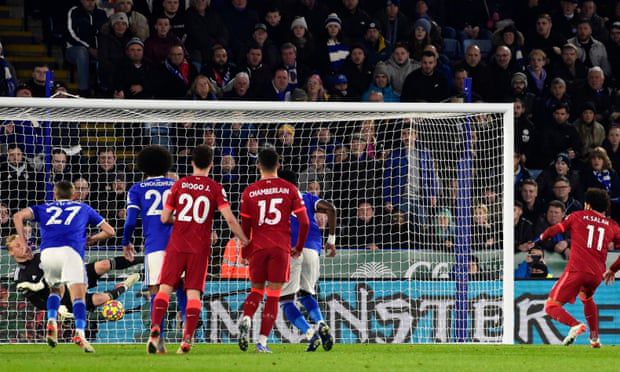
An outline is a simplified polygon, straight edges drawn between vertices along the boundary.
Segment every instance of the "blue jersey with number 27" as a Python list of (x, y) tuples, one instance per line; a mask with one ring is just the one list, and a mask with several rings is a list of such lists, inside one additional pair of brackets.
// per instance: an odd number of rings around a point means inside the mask
[(44, 204), (36, 205), (30, 207), (34, 216), (34, 220), (40, 224), (41, 238), (40, 250), (42, 251), (48, 248), (68, 246), (75, 250), (83, 259), (87, 237), (87, 226), (100, 226), (105, 220), (101, 215), (88, 205), (84, 203), (66, 200), (62, 200)]
[(140, 215), (142, 220), (144, 239), (145, 254), (165, 250), (167, 244), (172, 230), (172, 224), (163, 224), (160, 219), (161, 213), (165, 202), (175, 181), (173, 179), (164, 177), (153, 177), (133, 185), (128, 192), (127, 206), (128, 210), (134, 208), (140, 211)]

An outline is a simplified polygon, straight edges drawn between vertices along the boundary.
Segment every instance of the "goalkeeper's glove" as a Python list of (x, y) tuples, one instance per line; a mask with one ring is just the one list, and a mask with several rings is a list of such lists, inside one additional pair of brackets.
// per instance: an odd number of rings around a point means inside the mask
[(21, 292), (24, 293), (29, 291), (33, 292), (37, 292), (43, 290), (45, 287), (45, 283), (42, 281), (40, 281), (36, 283), (28, 282), (22, 282), (17, 285), (17, 289)]

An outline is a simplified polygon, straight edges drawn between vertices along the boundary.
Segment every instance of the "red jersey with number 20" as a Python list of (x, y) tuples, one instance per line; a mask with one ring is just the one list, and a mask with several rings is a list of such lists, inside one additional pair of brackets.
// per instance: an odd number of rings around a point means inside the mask
[(269, 178), (260, 180), (248, 186), (242, 194), (241, 207), (241, 217), (251, 221), (252, 234), (251, 239), (252, 250), (257, 251), (263, 249), (280, 249), (290, 251), (291, 247), (290, 214), (305, 213), (305, 206), (300, 193), (296, 186), (280, 178)]
[(175, 220), (170, 238), (165, 252), (178, 252), (210, 255), (212, 225), (215, 209), (220, 209), (229, 205), (224, 189), (220, 184), (208, 177), (198, 176), (187, 176), (176, 181), (172, 187), (170, 194), (165, 202), (165, 208), (176, 211)]
[(616, 246), (620, 245), (620, 228), (613, 220), (609, 219), (602, 215), (591, 210), (575, 211), (567, 216), (564, 221), (548, 228), (543, 233), (542, 240), (547, 239), (559, 233), (569, 231), (571, 236), (570, 255), (568, 263), (565, 270), (567, 272), (583, 272), (598, 276), (602, 276), (606, 269), (606, 261), (609, 245), (612, 241)]

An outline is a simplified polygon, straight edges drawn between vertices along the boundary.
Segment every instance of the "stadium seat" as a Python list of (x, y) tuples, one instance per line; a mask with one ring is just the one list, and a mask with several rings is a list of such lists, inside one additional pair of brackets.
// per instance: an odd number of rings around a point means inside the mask
[(492, 52), (492, 44), (490, 40), (478, 39), (465, 39), (463, 42), (463, 50), (467, 50), (468, 47), (473, 44), (477, 45), (480, 49), (482, 57), (482, 59), (487, 59), (487, 58)]
[(443, 52), (449, 59), (454, 61), (462, 59), (462, 52), (460, 43), (457, 39), (445, 38), (444, 43)]

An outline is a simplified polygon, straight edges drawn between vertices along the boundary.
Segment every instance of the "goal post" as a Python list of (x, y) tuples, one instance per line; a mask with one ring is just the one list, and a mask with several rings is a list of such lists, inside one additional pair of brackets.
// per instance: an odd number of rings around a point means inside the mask
[[(173, 174), (180, 177), (190, 172), (188, 149), (205, 142), (215, 148), (216, 158), (212, 175), (227, 188), (234, 210), (243, 187), (256, 178), (254, 147), (273, 147), (281, 154), (283, 166), (299, 173), (301, 192), (313, 192), (337, 205), (339, 216), (337, 255), (332, 259), (321, 254), (321, 275), (316, 291), (324, 315), (338, 342), (485, 343), (514, 344), (513, 215), (513, 104), (347, 103), (198, 101), (0, 98), (0, 173), (0, 203), (10, 215), (26, 205), (51, 199), (52, 181), (66, 178), (75, 182), (84, 200), (91, 203), (122, 233), (127, 189), (142, 177), (134, 167), (134, 156), (144, 145), (159, 144), (169, 148), (174, 158)], [(247, 271), (238, 259), (238, 247), (220, 221), (216, 219), (213, 257), (205, 289), (203, 323), (196, 336), (203, 342), (233, 342), (237, 334), (240, 308), (248, 288)], [(7, 290), (7, 306), (0, 308), (0, 342), (41, 342), (40, 313), (16, 289), (13, 274), (18, 265), (5, 253), (4, 238), (13, 231), (11, 222), (3, 224), (0, 263), (0, 291)], [(99, 327), (90, 335), (97, 342), (144, 342), (148, 323), (148, 295), (138, 284), (119, 299), (128, 311), (123, 320), (105, 323), (95, 311), (89, 319)], [(119, 237), (86, 251), (88, 262), (122, 255)], [(280, 314), (272, 337), (274, 342), (300, 342), (301, 336)], [(105, 291), (132, 272), (143, 272), (141, 266), (107, 272), (92, 291)], [(172, 316), (166, 323), (170, 337), (177, 337), (179, 320)], [(38, 243), (38, 229), (34, 225), (31, 239), (34, 249)], [(142, 243), (139, 227), (133, 237), (137, 247)], [(23, 162), (16, 165), (14, 151), (22, 152)], [(325, 217), (317, 216), (320, 228), (325, 229)]]

